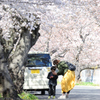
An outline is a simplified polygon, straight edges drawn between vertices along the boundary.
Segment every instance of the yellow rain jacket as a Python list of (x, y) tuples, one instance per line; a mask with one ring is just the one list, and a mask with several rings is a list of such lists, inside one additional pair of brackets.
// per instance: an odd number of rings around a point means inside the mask
[(63, 75), (62, 81), (61, 82), (61, 86), (62, 92), (67, 92), (72, 89), (74, 88), (75, 84), (75, 71), (72, 71), (68, 69), (68, 66), (65, 61), (60, 61), (62, 62), (58, 63), (58, 67), (57, 65), (59, 71), (58, 72), (57, 74), (59, 75)]

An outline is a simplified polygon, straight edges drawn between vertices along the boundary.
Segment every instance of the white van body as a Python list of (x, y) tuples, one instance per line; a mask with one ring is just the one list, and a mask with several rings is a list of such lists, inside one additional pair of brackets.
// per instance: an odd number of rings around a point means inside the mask
[(49, 53), (31, 53), (33, 54), (28, 54), (28, 63), (26, 65), (24, 76), (24, 82), (23, 89), (26, 90), (30, 90), (41, 91), (41, 94), (45, 94), (46, 89), (48, 92), (49, 88), (48, 83), (49, 80), (47, 78), (48, 73), (50, 70), (52, 65), (51, 60)]

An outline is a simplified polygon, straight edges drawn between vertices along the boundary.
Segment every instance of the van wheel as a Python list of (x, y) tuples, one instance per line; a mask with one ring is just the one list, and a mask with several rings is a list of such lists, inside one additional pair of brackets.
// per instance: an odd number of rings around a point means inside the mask
[(43, 95), (45, 95), (45, 90), (42, 90), (41, 93)]

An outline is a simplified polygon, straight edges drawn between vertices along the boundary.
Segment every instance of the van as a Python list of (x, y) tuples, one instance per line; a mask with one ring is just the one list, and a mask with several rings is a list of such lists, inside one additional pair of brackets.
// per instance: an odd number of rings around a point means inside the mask
[(49, 53), (29, 53), (28, 56), (28, 63), (27, 61), (26, 66), (24, 74), (24, 82), (23, 89), (27, 91), (29, 90), (30, 91), (35, 91), (33, 90), (37, 91), (41, 91), (41, 94), (45, 94), (46, 93), (44, 92), (49, 90), (48, 82), (49, 80), (47, 78), (48, 73), (50, 70), (52, 66), (51, 58)]

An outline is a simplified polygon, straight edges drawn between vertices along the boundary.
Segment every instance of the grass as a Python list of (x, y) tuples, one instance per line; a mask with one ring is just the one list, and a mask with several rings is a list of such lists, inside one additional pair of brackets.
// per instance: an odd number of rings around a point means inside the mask
[(99, 84), (95, 84), (90, 82), (79, 82), (77, 83), (76, 84), (76, 85), (80, 85), (89, 86), (100, 86)]
[(19, 97), (24, 100), (40, 100), (34, 95), (29, 93), (23, 92), (20, 94), (18, 94)]
[[(19, 97), (24, 100), (40, 100), (34, 95), (29, 93), (23, 92), (20, 94), (18, 94)], [(0, 94), (0, 98), (2, 98), (3, 99), (1, 92)], [(1, 100), (2, 99), (0, 99), (0, 100)]]
[[(83, 82), (79, 81), (81, 82), (76, 82), (75, 86), (76, 85), (80, 85), (89, 86), (100, 86), (99, 84), (95, 84), (91, 82)], [(57, 84), (61, 84), (61, 82), (57, 81)]]
[(61, 82), (57, 81), (57, 84), (61, 84)]
[(0, 92), (0, 98), (2, 98), (2, 94)]

